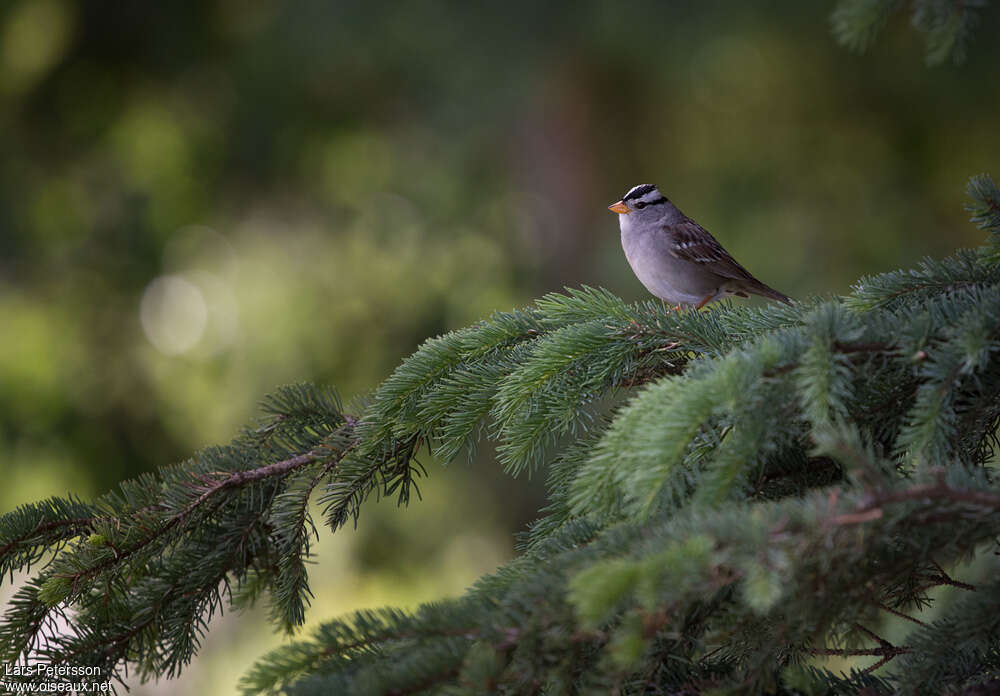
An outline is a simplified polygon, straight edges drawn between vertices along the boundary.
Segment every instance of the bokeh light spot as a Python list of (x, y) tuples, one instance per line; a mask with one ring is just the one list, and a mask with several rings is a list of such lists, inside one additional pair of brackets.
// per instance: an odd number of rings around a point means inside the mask
[(21, 3), (9, 14), (0, 34), (0, 85), (3, 92), (19, 92), (29, 89), (63, 58), (71, 36), (74, 22), (70, 6), (57, 0), (30, 0)]
[(168, 355), (177, 355), (188, 351), (198, 343), (204, 334), (208, 317), (208, 308), (202, 291), (193, 283), (180, 276), (166, 275), (154, 279), (147, 287), (141, 300), (140, 317), (146, 337), (157, 350)]

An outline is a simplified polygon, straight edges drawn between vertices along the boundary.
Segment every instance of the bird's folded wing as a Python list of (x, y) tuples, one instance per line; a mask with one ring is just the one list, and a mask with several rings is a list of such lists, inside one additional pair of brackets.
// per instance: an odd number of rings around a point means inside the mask
[(690, 218), (665, 225), (663, 229), (670, 239), (670, 249), (672, 254), (679, 259), (696, 264), (717, 275), (738, 280), (753, 279), (752, 275), (729, 255), (726, 251), (710, 233)]

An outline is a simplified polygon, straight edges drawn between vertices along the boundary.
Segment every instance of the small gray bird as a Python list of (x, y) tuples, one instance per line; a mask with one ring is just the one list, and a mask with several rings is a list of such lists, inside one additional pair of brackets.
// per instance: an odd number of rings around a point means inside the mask
[(652, 294), (673, 305), (701, 308), (710, 302), (728, 295), (744, 297), (754, 294), (791, 304), (790, 298), (757, 280), (727, 252), (709, 232), (685, 215), (652, 185), (644, 184), (633, 188), (619, 201), (608, 208), (619, 215), (622, 245), (627, 259), (636, 276)]

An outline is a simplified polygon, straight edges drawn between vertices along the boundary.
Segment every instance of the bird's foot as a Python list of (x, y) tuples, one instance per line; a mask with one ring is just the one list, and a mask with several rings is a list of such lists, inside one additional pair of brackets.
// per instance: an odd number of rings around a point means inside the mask
[(699, 310), (701, 309), (713, 299), (715, 298), (716, 294), (714, 293), (705, 297), (696, 305), (696, 309)]

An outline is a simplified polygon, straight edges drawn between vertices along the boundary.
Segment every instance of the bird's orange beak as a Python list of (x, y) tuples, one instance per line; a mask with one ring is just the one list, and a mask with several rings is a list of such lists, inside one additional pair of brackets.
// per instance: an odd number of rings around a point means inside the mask
[(620, 200), (607, 208), (611, 211), (620, 214), (628, 214), (632, 211)]

